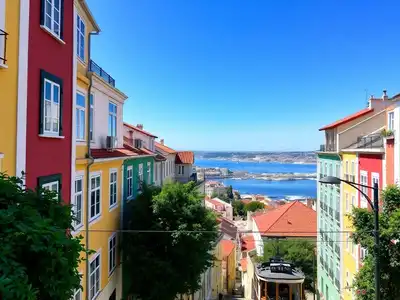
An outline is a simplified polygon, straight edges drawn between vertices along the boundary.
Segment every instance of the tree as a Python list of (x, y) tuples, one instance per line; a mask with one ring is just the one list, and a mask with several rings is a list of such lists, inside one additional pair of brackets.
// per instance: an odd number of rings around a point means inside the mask
[(296, 239), (276, 239), (264, 243), (264, 256), (260, 259), (265, 262), (268, 262), (271, 257), (277, 256), (281, 256), (285, 261), (289, 261), (293, 263), (295, 267), (301, 269), (305, 276), (305, 288), (312, 291), (313, 289), (314, 277), (315, 279), (317, 274), (316, 261), (316, 256), (315, 241), (303, 239), (304, 240)]
[(245, 216), (246, 214), (245, 209), (244, 211), (244, 206), (245, 206), (243, 202), (239, 200), (235, 200), (232, 202), (233, 210), (233, 214), (236, 216)]
[[(400, 239), (400, 189), (396, 186), (389, 186), (381, 193), (380, 197), (383, 201), (383, 209), (379, 216), (380, 230), (380, 236), (379, 259), (381, 271), (380, 278), (381, 279), (380, 290), (381, 299), (400, 299), (400, 282), (396, 279), (400, 278), (400, 243), (393, 242)], [(354, 231), (352, 238), (355, 243), (359, 244), (369, 252), (363, 262), (363, 265), (355, 277), (353, 288), (356, 294), (358, 299), (366, 300), (375, 299), (375, 289), (374, 285), (375, 275), (374, 271), (375, 262), (373, 229), (374, 231), (374, 220), (373, 213), (370, 209), (354, 208), (349, 216), (354, 226)]]
[(196, 189), (194, 183), (183, 184), (177, 183), (167, 183), (161, 189), (145, 186), (142, 194), (138, 196), (136, 200), (128, 203), (127, 208), (130, 218), (124, 227), (128, 230), (139, 231), (123, 235), (122, 243), (123, 255), (124, 285), (124, 296), (133, 295), (144, 300), (162, 299), (173, 300), (179, 294), (191, 294), (200, 288), (200, 275), (212, 265), (214, 258), (211, 252), (218, 235), (216, 215), (202, 205), (202, 197)]
[(249, 212), (254, 212), (258, 210), (264, 209), (265, 207), (265, 206), (262, 202), (256, 201), (252, 201), (248, 203), (244, 206), (245, 213), (246, 212), (251, 211)]
[(232, 201), (234, 198), (233, 189), (231, 184), (227, 189), (226, 194), (228, 198)]
[(55, 193), (40, 189), (33, 191), (22, 186), (22, 180), (18, 178), (0, 174), (0, 239), (1, 243), (0, 252), (0, 299), (4, 300), (13, 299), (38, 299), (43, 300), (58, 299), (63, 300), (72, 299), (73, 291), (80, 288), (81, 277), (78, 272), (78, 266), (81, 261), (80, 254), (85, 250), (80, 238), (74, 237), (69, 233), (73, 221), (71, 206), (61, 202)]

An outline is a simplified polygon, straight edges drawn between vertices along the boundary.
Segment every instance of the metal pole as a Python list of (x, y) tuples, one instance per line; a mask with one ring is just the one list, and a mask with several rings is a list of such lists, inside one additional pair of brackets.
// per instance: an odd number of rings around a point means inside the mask
[(315, 251), (313, 254), (313, 299), (316, 300), (316, 285), (315, 270)]
[(375, 292), (376, 296), (375, 298), (376, 300), (380, 300), (380, 268), (379, 247), (379, 201), (378, 199), (379, 195), (378, 184), (379, 183), (375, 182), (373, 188), (373, 200), (374, 208), (373, 206), (374, 214), (374, 226), (375, 258)]

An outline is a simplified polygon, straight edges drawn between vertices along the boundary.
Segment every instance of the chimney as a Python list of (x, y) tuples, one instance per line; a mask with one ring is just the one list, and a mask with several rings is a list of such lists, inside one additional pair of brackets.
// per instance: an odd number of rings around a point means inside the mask
[(137, 124), (137, 128), (140, 128), (138, 129), (143, 130), (143, 124)]
[(164, 145), (164, 139), (160, 139), (160, 144)]
[(383, 101), (388, 100), (387, 92), (388, 91), (384, 90), (383, 91), (382, 99)]

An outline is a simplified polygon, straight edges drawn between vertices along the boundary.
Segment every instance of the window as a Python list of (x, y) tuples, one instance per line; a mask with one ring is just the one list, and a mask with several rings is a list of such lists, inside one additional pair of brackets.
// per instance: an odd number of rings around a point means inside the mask
[(38, 186), (42, 188), (43, 189), (50, 191), (55, 192), (59, 195), (56, 196), (58, 199), (61, 192), (61, 175), (59, 174), (55, 174), (57, 175), (53, 175), (41, 177), (38, 178)]
[(139, 163), (138, 170), (138, 191), (141, 191), (142, 190), (143, 176), (143, 163), (141, 163), (140, 165)]
[(101, 199), (101, 174), (91, 175), (90, 186), (90, 221), (94, 219), (99, 216), (100, 216), (101, 212), (101, 203), (100, 205)]
[(73, 300), (82, 300), (82, 290), (80, 289), (76, 290), (75, 290), (73, 298)]
[[(362, 172), (360, 175), (360, 184), (365, 186), (361, 186), (361, 191), (366, 194), (368, 193), (368, 188), (366, 187), (368, 184), (368, 179), (367, 172), (363, 171)], [(368, 203), (366, 199), (362, 194), (361, 197), (361, 208), (366, 208), (368, 207)]]
[(108, 135), (116, 137), (117, 135), (117, 127), (116, 129), (117, 123), (117, 107), (115, 103), (109, 102), (109, 111), (108, 130)]
[(150, 171), (151, 167), (151, 163), (149, 162), (147, 162), (147, 183), (150, 184), (151, 184), (151, 169)]
[(158, 179), (158, 168), (159, 164), (157, 163), (158, 164), (154, 164), (154, 179), (157, 183)]
[(350, 180), (353, 182), (355, 182), (355, 161), (352, 161), (351, 164), (351, 173)]
[(345, 208), (346, 212), (349, 212), (349, 197), (348, 193), (345, 193)]
[(352, 195), (351, 198), (351, 202), (352, 210), (355, 205), (355, 195)]
[(360, 259), (363, 261), (366, 257), (368, 254), (368, 250), (365, 248), (361, 247), (360, 255)]
[(94, 125), (93, 127), (94, 121), (94, 95), (92, 94), (90, 94), (90, 100), (89, 115), (90, 113), (89, 120), (89, 135), (90, 141), (93, 141), (94, 139), (93, 130), (94, 132)]
[(82, 93), (77, 93), (76, 96), (76, 138), (79, 140), (85, 140), (85, 95), (81, 94)]
[(79, 176), (75, 178), (75, 190), (74, 205), (73, 209), (75, 218), (74, 228), (75, 230), (83, 225), (83, 176)]
[(41, 10), (41, 25), (57, 37), (62, 39), (62, 4), (61, 6), (62, 0), (43, 0)]
[(351, 243), (350, 239), (350, 235), (347, 231), (346, 236), (346, 250), (349, 251), (350, 247), (350, 241)]
[(110, 208), (116, 206), (117, 202), (117, 170), (114, 169), (110, 171), (110, 185), (109, 196), (110, 194), (109, 204)]
[(113, 272), (116, 266), (116, 256), (117, 252), (116, 243), (116, 235), (115, 233), (109, 238), (108, 245), (108, 249), (109, 257), (108, 255), (109, 263), (109, 276)]
[(43, 135), (57, 136), (62, 135), (62, 80), (53, 75), (41, 70), (41, 106), (40, 115), (39, 133)]
[(131, 198), (133, 195), (133, 170), (132, 166), (128, 166), (130, 167), (127, 167), (127, 198)]
[(392, 131), (393, 131), (395, 127), (394, 122), (394, 112), (390, 112), (388, 115), (388, 129)]
[(377, 173), (372, 173), (372, 179), (371, 186), (374, 186), (376, 182), (377, 185), (378, 184), (379, 187), (379, 174)]
[(349, 273), (350, 272), (346, 271), (346, 288), (349, 288), (350, 287), (349, 282)]
[(91, 300), (97, 297), (97, 296), (100, 292), (100, 264), (101, 262), (100, 257), (100, 253), (98, 253), (95, 257), (90, 263), (90, 269), (89, 267), (90, 276), (89, 299)]
[(46, 183), (42, 185), (42, 188), (50, 191), (57, 192), (58, 194), (59, 188), (59, 182), (57, 181), (52, 182)]
[(347, 160), (345, 163), (345, 180), (349, 180), (349, 163)]
[(183, 175), (184, 173), (184, 166), (178, 166), (178, 174), (179, 174)]
[(336, 165), (336, 175), (335, 176), (339, 178), (341, 178), (340, 169), (340, 165)]
[(85, 61), (85, 24), (82, 18), (78, 15), (77, 16), (77, 54), (79, 58), (83, 61)]

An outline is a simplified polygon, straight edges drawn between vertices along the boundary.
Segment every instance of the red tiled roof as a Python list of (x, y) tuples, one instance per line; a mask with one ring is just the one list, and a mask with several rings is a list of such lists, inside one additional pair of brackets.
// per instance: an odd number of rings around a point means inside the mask
[(141, 155), (150, 155), (147, 152), (143, 151), (143, 148), (139, 149), (140, 148), (136, 148), (130, 145), (131, 144), (124, 143), (124, 148), (129, 150), (135, 153), (140, 156)]
[(244, 257), (246, 258), (242, 258), (240, 261), (240, 264), (243, 272), (246, 272), (247, 270), (247, 257)]
[(317, 237), (317, 216), (315, 211), (298, 201), (293, 201), (295, 202), (288, 203), (265, 213), (253, 215), (253, 218), (257, 225), (259, 231), (262, 236), (277, 236), (300, 237)]
[(142, 129), (140, 129), (137, 127), (130, 124), (124, 122), (124, 126), (125, 126), (133, 130), (135, 130), (151, 137), (157, 138), (158, 137)]
[(373, 112), (374, 109), (370, 108), (366, 108), (364, 109), (359, 111), (353, 114), (339, 120), (335, 122), (325, 126), (319, 129), (319, 131), (321, 131), (334, 128), (338, 126), (346, 123), (350, 121), (354, 120), (371, 112)]
[(212, 204), (217, 207), (220, 207), (224, 208), (224, 205), (221, 203), (213, 199), (207, 199), (204, 201), (206, 201)]
[(175, 154), (176, 152), (176, 151), (169, 147), (165, 145), (158, 142), (155, 142), (155, 147), (158, 148), (163, 151), (169, 154)]
[(241, 251), (250, 251), (254, 249), (255, 249), (255, 242), (254, 238), (252, 234), (248, 234), (248, 235), (242, 237), (241, 240), (242, 245), (241, 247)]
[(177, 152), (176, 159), (175, 157), (175, 162), (179, 164), (193, 164), (194, 162), (194, 153), (190, 151), (180, 151), (182, 152)]
[(130, 150), (125, 148), (116, 148), (118, 149), (113, 149), (112, 151), (105, 149), (92, 149), (91, 152), (92, 157), (95, 159), (112, 158), (121, 157), (138, 156), (138, 154), (133, 151)]
[(225, 240), (225, 239), (221, 241), (222, 247), (223, 258), (224, 257), (229, 256), (235, 247), (235, 243), (234, 242), (230, 240)]

